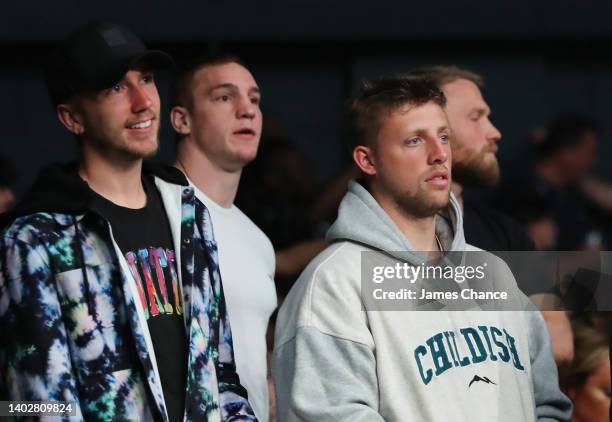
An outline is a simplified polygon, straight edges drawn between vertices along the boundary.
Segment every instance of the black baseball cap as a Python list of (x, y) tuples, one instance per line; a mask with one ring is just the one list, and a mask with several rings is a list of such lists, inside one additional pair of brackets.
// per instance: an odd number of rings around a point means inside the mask
[(80, 28), (68, 36), (64, 42), (51, 54), (45, 67), (45, 75), (46, 85), (53, 105), (60, 104), (75, 94), (83, 92), (94, 92), (109, 88), (122, 79), (126, 72), (135, 65), (142, 64), (153, 70), (170, 67), (175, 63), (168, 54), (158, 50), (149, 50), (139, 38), (128, 29), (118, 24), (107, 22), (92, 22)]

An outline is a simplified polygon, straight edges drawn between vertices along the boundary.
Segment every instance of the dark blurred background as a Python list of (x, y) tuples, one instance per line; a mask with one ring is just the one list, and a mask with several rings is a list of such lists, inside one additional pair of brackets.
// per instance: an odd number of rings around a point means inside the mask
[[(341, 138), (343, 101), (360, 78), (401, 71), (428, 64), (458, 64), (482, 73), (486, 79), (485, 96), (493, 111), (492, 120), (503, 133), (499, 156), (505, 174), (518, 171), (531, 133), (556, 113), (564, 111), (582, 112), (600, 124), (601, 132), (596, 174), (611, 179), (612, 167), (606, 164), (612, 150), (610, 145), (612, 105), (609, 99), (612, 92), (612, 6), (611, 2), (540, 0), (535, 2), (475, 1), (400, 2), (296, 0), (283, 2), (201, 1), (148, 2), (111, 0), (103, 2), (54, 1), (24, 1), (4, 6), (0, 20), (0, 79), (1, 93), (0, 153), (13, 159), (21, 174), (15, 192), (19, 198), (42, 166), (52, 161), (66, 161), (75, 155), (74, 140), (61, 128), (49, 104), (43, 84), (40, 65), (45, 54), (58, 39), (88, 20), (110, 20), (123, 23), (143, 37), (151, 47), (161, 48), (180, 58), (212, 51), (230, 51), (242, 57), (253, 72), (263, 92), (263, 112), (269, 126), (284, 133), (314, 165), (319, 183), (337, 175), (347, 164)], [(166, 118), (163, 125), (161, 158), (169, 162), (174, 156), (174, 140)], [(168, 75), (161, 75), (159, 86), (163, 102), (167, 97)]]

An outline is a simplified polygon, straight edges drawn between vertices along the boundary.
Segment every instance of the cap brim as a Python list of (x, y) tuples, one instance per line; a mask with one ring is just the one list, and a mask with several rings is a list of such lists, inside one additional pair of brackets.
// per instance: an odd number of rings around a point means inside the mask
[(162, 51), (158, 50), (149, 50), (143, 54), (137, 56), (132, 58), (129, 62), (128, 67), (124, 70), (126, 71), (136, 66), (140, 65), (144, 65), (151, 68), (151, 70), (161, 69), (165, 69), (173, 67), (175, 63), (171, 56)]
[(154, 70), (165, 69), (173, 67), (175, 63), (171, 56), (159, 50), (150, 50), (138, 55), (124, 58), (114, 63), (104, 76), (97, 74), (97, 81), (89, 84), (90, 89), (100, 90), (109, 88), (121, 80), (130, 69), (136, 68), (141, 66), (149, 70)]

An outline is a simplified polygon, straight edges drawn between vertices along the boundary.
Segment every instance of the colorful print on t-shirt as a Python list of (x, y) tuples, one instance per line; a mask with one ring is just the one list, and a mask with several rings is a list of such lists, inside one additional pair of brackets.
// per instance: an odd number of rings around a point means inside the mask
[(174, 250), (150, 247), (141, 249), (136, 252), (131, 251), (125, 254), (131, 272), (135, 280), (142, 305), (145, 312), (146, 319), (160, 315), (183, 315), (181, 295), (179, 287)]

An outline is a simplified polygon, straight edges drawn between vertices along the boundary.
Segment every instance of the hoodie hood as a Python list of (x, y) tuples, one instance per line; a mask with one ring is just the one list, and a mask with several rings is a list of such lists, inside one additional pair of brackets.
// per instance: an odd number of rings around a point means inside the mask
[[(73, 162), (66, 164), (55, 164), (46, 168), (41, 172), (24, 198), (13, 210), (0, 216), (0, 228), (4, 228), (19, 217), (41, 212), (59, 213), (73, 215), (81, 215), (91, 210), (94, 198), (93, 192), (85, 181), (78, 175), (78, 163)], [(177, 169), (167, 165), (145, 162), (143, 166), (143, 174), (150, 174), (173, 184), (188, 186), (187, 178)]]
[[(341, 202), (337, 219), (331, 227), (327, 234), (326, 239), (329, 244), (340, 241), (349, 241), (366, 245), (371, 248), (382, 251), (402, 260), (407, 259), (412, 262), (421, 262), (423, 258), (389, 216), (367, 190), (358, 181), (350, 180), (348, 187), (348, 191)], [(462, 214), (458, 202), (451, 192), (449, 206), (445, 209), (440, 211), (436, 217), (436, 233), (445, 251), (465, 251), (466, 245), (463, 230)]]

